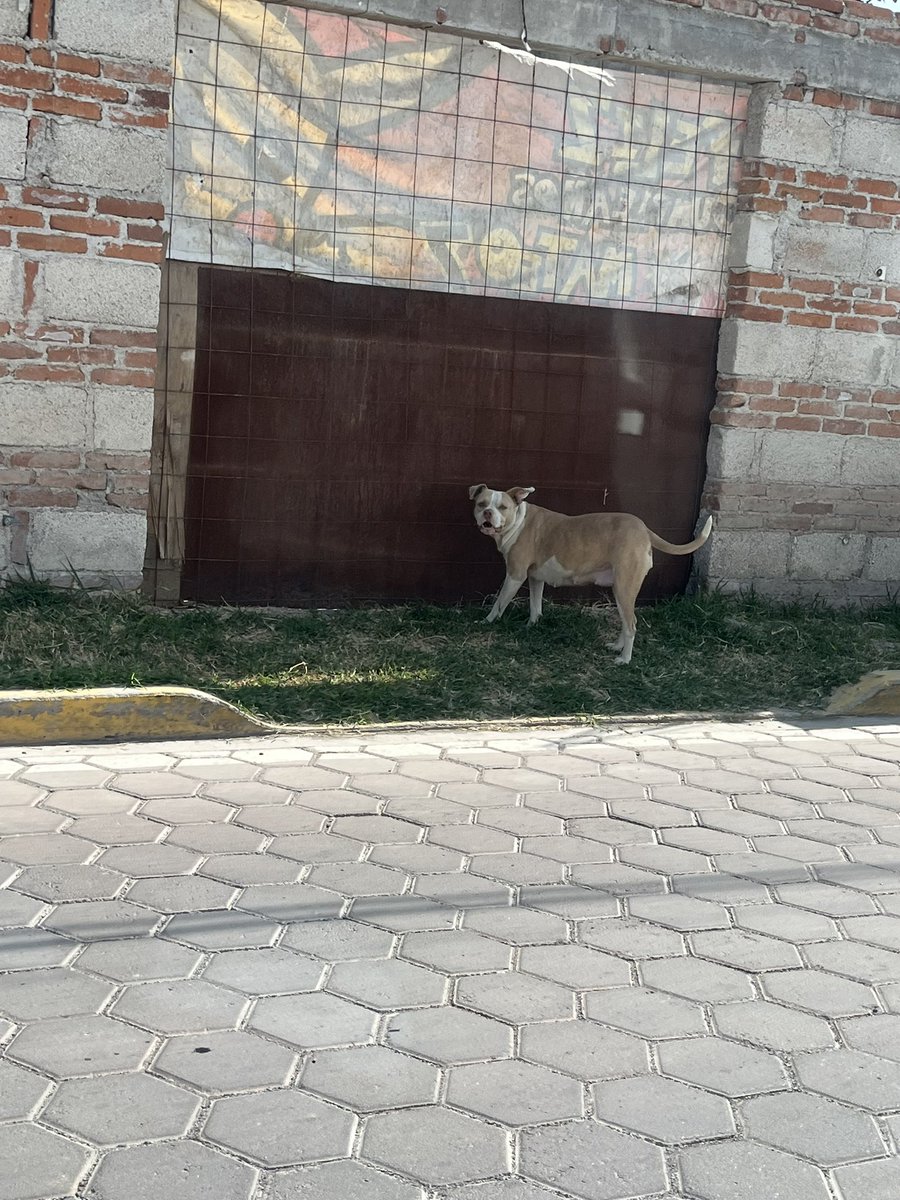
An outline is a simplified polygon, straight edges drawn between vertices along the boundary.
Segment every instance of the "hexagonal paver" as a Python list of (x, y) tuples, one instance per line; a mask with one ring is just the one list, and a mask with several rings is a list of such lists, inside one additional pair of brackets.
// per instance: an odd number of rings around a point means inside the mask
[(368, 861), (386, 865), (416, 875), (453, 872), (460, 871), (464, 864), (464, 857), (458, 852), (425, 843), (403, 844), (376, 846), (369, 852)]
[(600, 1026), (591, 1021), (571, 1020), (544, 1022), (524, 1026), (520, 1032), (519, 1056), (525, 1060), (541, 1064), (584, 1080), (598, 1080), (643, 1073), (649, 1069), (648, 1049), (645, 1042), (628, 1034)]
[(466, 1063), (506, 1057), (512, 1053), (513, 1045), (512, 1031), (509, 1026), (468, 1011), (447, 1006), (401, 1012), (391, 1018), (387, 1027), (386, 1040), (392, 1046), (428, 1060), (445, 1064)]
[(520, 887), (518, 904), (553, 914), (567, 920), (618, 916), (621, 911), (621, 902), (612, 894), (566, 883), (550, 885), (531, 885)]
[(112, 1015), (158, 1033), (177, 1033), (236, 1028), (248, 1004), (245, 998), (203, 980), (192, 979), (132, 984), (126, 987), (110, 1011)]
[(332, 828), (335, 834), (364, 842), (380, 844), (411, 843), (417, 842), (421, 835), (421, 828), (411, 823), (387, 816), (356, 816), (354, 817), (337, 817), (334, 821)]
[(874, 992), (867, 986), (824, 971), (799, 969), (765, 974), (761, 977), (763, 991), (772, 999), (828, 1017), (840, 1017), (866, 1014), (878, 1011), (880, 1006)]
[(320, 1051), (308, 1060), (299, 1083), (302, 1088), (339, 1103), (358, 1112), (370, 1112), (433, 1103), (437, 1098), (439, 1075), (437, 1068), (383, 1046), (358, 1046), (352, 1048)]
[(653, 1074), (595, 1084), (594, 1089), (595, 1113), (598, 1119), (648, 1137), (657, 1142), (673, 1145), (730, 1136), (736, 1132), (729, 1104), (722, 1098), (697, 1088)]
[(69, 968), (47, 968), (39, 970), (14, 972), (0, 976), (0, 1012), (21, 1022), (28, 1022), (55, 1017), (97, 1013), (112, 994), (113, 986)]
[(670, 895), (640, 896), (630, 898), (628, 904), (630, 915), (673, 929), (683, 931), (728, 928), (730, 924), (727, 911), (720, 905), (686, 896)]
[(334, 1161), (277, 1173), (270, 1186), (269, 1200), (340, 1200), (422, 1200), (423, 1192), (417, 1185), (405, 1182), (368, 1165), (349, 1159)]
[(155, 842), (164, 836), (165, 830), (156, 823), (125, 813), (106, 814), (76, 819), (66, 831), (73, 838), (82, 838), (100, 845), (113, 846), (129, 845)]
[(44, 921), (45, 928), (67, 935), (77, 940), (90, 941), (146, 936), (152, 933), (162, 921), (159, 914), (122, 900), (76, 902), (58, 906)]
[(166, 835), (165, 843), (193, 850), (203, 854), (222, 853), (256, 853), (264, 849), (267, 839), (266, 834), (224, 821), (193, 824), (180, 824)]
[(900, 1064), (874, 1055), (847, 1048), (795, 1056), (795, 1063), (798, 1076), (802, 1084), (808, 1089), (875, 1113), (887, 1112), (900, 1109)]
[(830, 1025), (820, 1017), (760, 1000), (755, 1000), (747, 1003), (716, 1005), (713, 1010), (715, 1026), (722, 1035), (778, 1051), (798, 1051), (830, 1048), (836, 1044)]
[(392, 936), (388, 933), (348, 919), (335, 919), (297, 924), (288, 927), (283, 938), (282, 945), (310, 954), (327, 961), (385, 957), (390, 953), (393, 942)]
[(856, 940), (889, 949), (900, 950), (900, 917), (892, 915), (880, 915), (847, 918), (842, 923), (847, 936)]
[(310, 991), (316, 989), (320, 982), (324, 968), (320, 961), (282, 948), (274, 948), (224, 951), (217, 953), (203, 972), (203, 979), (252, 995), (269, 995)]
[(888, 983), (900, 980), (900, 953), (885, 948), (852, 941), (811, 945), (806, 948), (805, 956), (810, 965), (869, 984)]
[(125, 1024), (97, 1015), (82, 1015), (41, 1020), (29, 1025), (15, 1038), (8, 1051), (11, 1058), (35, 1067), (56, 1078), (64, 1079), (95, 1074), (106, 1071), (138, 1070), (155, 1043), (152, 1037)]
[(228, 1097), (214, 1102), (203, 1130), (204, 1137), (228, 1150), (232, 1150), (266, 1167), (292, 1166), (324, 1159), (346, 1156), (349, 1152), (356, 1123), (354, 1116), (342, 1109), (291, 1089), (279, 1089), (272, 1091)]
[(364, 862), (326, 864), (314, 866), (308, 877), (309, 883), (349, 896), (397, 895), (404, 891), (409, 878), (402, 872)]
[(748, 1138), (791, 1152), (825, 1167), (866, 1158), (877, 1157), (885, 1153), (885, 1146), (873, 1118), (853, 1109), (824, 1098), (802, 1093), (792, 1092), (754, 1098), (745, 1103), (742, 1110), (745, 1131)]
[(499, 1129), (457, 1112), (437, 1106), (419, 1108), (376, 1115), (368, 1122), (362, 1144), (361, 1157), (412, 1177), (430, 1185), (440, 1185), (489, 1178), (509, 1170), (509, 1137)]
[(490, 1120), (512, 1126), (529, 1125), (582, 1117), (583, 1113), (583, 1097), (580, 1083), (533, 1064), (508, 1059), (501, 1061), (453, 1067), (450, 1074), (446, 1103)]
[(205, 758), (194, 757), (178, 763), (174, 769), (177, 773), (204, 781), (243, 781), (252, 779), (256, 772), (256, 766), (224, 756), (220, 758), (210, 757)]
[(681, 934), (631, 917), (581, 921), (578, 926), (578, 940), (582, 943), (633, 960), (669, 957), (684, 953), (684, 942)]
[(128, 939), (95, 943), (86, 948), (77, 960), (79, 968), (124, 983), (156, 979), (180, 979), (189, 975), (200, 960), (200, 955), (197, 951), (155, 939)]
[(327, 984), (328, 990), (381, 1011), (438, 1004), (442, 1001), (447, 987), (446, 977), (428, 969), (395, 959), (377, 959), (338, 963), (333, 969)]
[(371, 1042), (377, 1015), (370, 1010), (337, 997), (323, 993), (313, 993), (265, 998), (258, 1002), (251, 1015), (249, 1026), (303, 1048), (314, 1048), (366, 1043)]
[(900, 1193), (900, 1161), (895, 1157), (840, 1167), (834, 1173), (843, 1200), (894, 1200)]
[[(49, 833), (56, 832), (64, 826), (66, 819), (64, 815), (47, 810), (26, 806), (19, 805), (0, 808), (0, 835), (19, 835)], [(4, 846), (4, 854), (8, 853)]]
[(789, 1084), (782, 1062), (773, 1054), (717, 1037), (705, 1037), (662, 1042), (658, 1049), (660, 1070), (667, 1075), (728, 1096), (737, 1097), (787, 1088)]
[(408, 934), (404, 937), (401, 950), (403, 957), (448, 973), (455, 974), (508, 969), (511, 961), (511, 948), (495, 940), (467, 930), (447, 930)]
[(354, 790), (341, 788), (337, 789), (304, 791), (294, 798), (294, 804), (313, 810), (324, 815), (335, 816), (376, 815), (383, 800)]
[(300, 862), (284, 857), (278, 857), (271, 849), (267, 854), (212, 854), (198, 869), (198, 874), (241, 887), (259, 883), (288, 883), (297, 881), (301, 872)]
[(363, 897), (353, 901), (350, 914), (354, 920), (365, 922), (395, 933), (453, 928), (456, 922), (456, 914), (454, 909), (420, 895), (407, 894), (401, 896), (379, 897)]
[(185, 876), (146, 878), (137, 881), (128, 891), (127, 895), (129, 900), (151, 908), (161, 913), (188, 912), (227, 908), (238, 893), (235, 887), (205, 877), (192, 875)]
[(16, 890), (52, 903), (59, 903), (63, 901), (113, 899), (126, 882), (124, 876), (93, 865), (66, 864), (46, 867), (30, 867), (25, 869), (15, 882)]
[(110, 784), (112, 789), (145, 799), (179, 796), (186, 797), (192, 795), (197, 789), (199, 782), (167, 771), (152, 771), (148, 772), (129, 772), (116, 776)]
[(240, 810), (234, 822), (239, 826), (274, 835), (289, 835), (321, 831), (326, 821), (326, 815), (297, 806), (281, 804), (249, 807)]
[(749, 1000), (754, 994), (747, 973), (701, 959), (679, 957), (647, 961), (641, 964), (639, 973), (643, 984), (652, 988), (702, 1002)]
[(200, 822), (225, 821), (236, 812), (230, 806), (195, 796), (187, 798), (152, 799), (141, 805), (140, 812), (141, 816), (169, 825), (193, 824)]
[(139, 878), (185, 874), (191, 874), (202, 861), (202, 856), (192, 851), (162, 843), (152, 843), (116, 846), (104, 852), (99, 862), (105, 868), (118, 871), (130, 877)]
[(244, 1032), (228, 1031), (171, 1037), (153, 1063), (153, 1071), (184, 1082), (210, 1093), (223, 1093), (285, 1085), (295, 1063), (295, 1055), (286, 1048)]
[(837, 927), (828, 916), (814, 912), (804, 911), (786, 906), (769, 904), (740, 908), (735, 915), (736, 923), (743, 928), (796, 944), (804, 944), (838, 936)]
[(245, 888), (237, 902), (239, 908), (280, 921), (295, 921), (318, 920), (340, 917), (346, 903), (344, 898), (326, 890), (303, 883), (292, 883), (283, 885), (267, 884), (252, 885)]
[(305, 765), (301, 766), (278, 767), (270, 768), (263, 772), (262, 779), (279, 787), (295, 790), (338, 788), (342, 786), (346, 777), (344, 773)]
[(520, 953), (520, 970), (580, 990), (621, 986), (629, 983), (630, 977), (628, 965), (621, 959), (587, 947), (575, 945), (554, 945), (556, 946), (526, 947)]
[(754, 972), (802, 966), (801, 958), (795, 946), (790, 943), (739, 929), (698, 932), (689, 936), (695, 954), (739, 969), (743, 971)]
[(563, 1019), (575, 1016), (573, 991), (540, 978), (512, 971), (486, 975), (462, 977), (457, 984), (456, 1002), (460, 1005), (515, 1024), (526, 1023), (541, 1020)]
[(483, 911), (466, 911), (463, 923), (465, 927), (514, 945), (565, 943), (567, 939), (567, 929), (564, 920), (548, 913), (524, 910), (516, 907)]
[(862, 891), (857, 891), (827, 883), (810, 882), (779, 886), (775, 889), (779, 900), (783, 903), (834, 917), (844, 917), (870, 914), (877, 911), (874, 901)]
[(699, 1006), (686, 1000), (645, 988), (628, 987), (585, 994), (585, 1014), (592, 1020), (654, 1039), (679, 1037), (707, 1032), (702, 1010)]
[(113, 1150), (106, 1155), (91, 1181), (91, 1200), (158, 1200), (162, 1196), (176, 1197), (180, 1200), (249, 1200), (254, 1193), (258, 1174), (257, 1170), (191, 1140), (180, 1140)]
[(790, 1155), (753, 1142), (728, 1141), (714, 1145), (691, 1147), (681, 1152), (680, 1159), (683, 1182), (688, 1193), (704, 1200), (759, 1200), (763, 1197), (784, 1197), (793, 1200), (830, 1200), (831, 1193), (819, 1169)]
[(6, 1122), (26, 1119), (32, 1116), (51, 1087), (51, 1081), (47, 1078), (27, 1070), (7, 1060), (0, 1060), (0, 1122)]
[(86, 1149), (32, 1124), (16, 1123), (0, 1126), (0, 1161), (15, 1169), (7, 1169), (0, 1173), (0, 1200), (40, 1200), (44, 1197), (69, 1196), (73, 1194), (88, 1165), (89, 1157)]
[(455, 907), (479, 910), (510, 906), (514, 893), (510, 886), (490, 879), (459, 872), (426, 874), (415, 881), (415, 894), (426, 896), (442, 904)]
[(280, 931), (280, 924), (252, 914), (234, 910), (212, 910), (175, 915), (164, 929), (164, 937), (206, 950), (237, 948), (264, 947), (272, 944)]
[(9, 889), (5, 889), (0, 892), (0, 928), (10, 928), (27, 926), (36, 920), (46, 906), (42, 901), (36, 900)]
[(85, 863), (94, 854), (96, 847), (89, 842), (68, 832), (64, 834), (46, 833), (0, 838), (0, 858), (16, 864), (25, 865), (33, 864), (42, 865), (57, 863)]
[(63, 1082), (42, 1115), (44, 1122), (101, 1146), (182, 1136), (187, 1132), (200, 1106), (200, 1098), (182, 1089), (140, 1072)]
[(103, 785), (110, 777), (110, 773), (98, 767), (78, 762), (41, 764), (30, 766), (21, 776), (22, 780), (44, 788), (59, 789), (80, 788)]
[(522, 1136), (520, 1171), (525, 1177), (556, 1187), (564, 1179), (567, 1192), (581, 1200), (619, 1200), (665, 1191), (666, 1177), (662, 1152), (648, 1143), (592, 1121), (579, 1121), (525, 1131)]

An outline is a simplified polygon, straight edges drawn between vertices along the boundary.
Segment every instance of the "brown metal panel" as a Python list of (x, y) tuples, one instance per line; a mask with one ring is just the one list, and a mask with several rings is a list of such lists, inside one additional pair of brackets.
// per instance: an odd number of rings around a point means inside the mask
[[(661, 536), (677, 542), (691, 538), (702, 486), (709, 415), (713, 400), (718, 322), (709, 318), (339, 284), (317, 279), (202, 267), (199, 292), (198, 349), (187, 495), (183, 597), (213, 602), (300, 604), (413, 599), (453, 602), (495, 592), (503, 569), (493, 545), (475, 531), (465, 488), (473, 482), (536, 486), (535, 502), (564, 512), (627, 511), (638, 514)], [(642, 594), (655, 597), (680, 591), (686, 582), (690, 560), (659, 555)], [(622, 412), (640, 413), (640, 435), (619, 431)]]

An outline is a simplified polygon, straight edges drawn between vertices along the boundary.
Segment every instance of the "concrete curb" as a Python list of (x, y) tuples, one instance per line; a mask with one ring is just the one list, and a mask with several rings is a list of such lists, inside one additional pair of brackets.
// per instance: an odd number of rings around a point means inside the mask
[(900, 670), (883, 670), (867, 673), (857, 683), (846, 685), (835, 690), (826, 711), (827, 715), (900, 716)]

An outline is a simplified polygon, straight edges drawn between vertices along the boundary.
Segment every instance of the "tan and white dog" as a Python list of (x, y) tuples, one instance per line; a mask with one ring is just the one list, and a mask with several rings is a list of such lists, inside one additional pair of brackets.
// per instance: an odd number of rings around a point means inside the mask
[(607, 647), (619, 652), (616, 663), (627, 664), (631, 660), (636, 628), (634, 605), (645, 578), (652, 565), (652, 547), (674, 555), (688, 555), (705, 544), (712, 527), (712, 517), (707, 520), (699, 536), (685, 545), (675, 545), (657, 536), (638, 517), (623, 513), (595, 513), (576, 516), (565, 515), (525, 503), (534, 487), (515, 487), (505, 491), (493, 490), (483, 483), (469, 488), (469, 498), (475, 501), (474, 518), (481, 532), (493, 538), (506, 563), (506, 577), (486, 621), (492, 622), (500, 617), (527, 578), (529, 586), (531, 625), (541, 617), (544, 586), (611, 586), (621, 621), (621, 636)]

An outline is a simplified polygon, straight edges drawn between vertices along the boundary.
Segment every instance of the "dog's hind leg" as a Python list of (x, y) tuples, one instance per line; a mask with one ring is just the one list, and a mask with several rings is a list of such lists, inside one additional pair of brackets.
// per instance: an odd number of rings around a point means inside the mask
[(636, 629), (635, 603), (641, 586), (652, 564), (652, 559), (649, 553), (645, 554), (641, 551), (639, 558), (620, 564), (615, 570), (613, 584), (613, 592), (621, 622), (621, 631), (619, 639), (609, 647), (620, 652), (614, 662), (621, 665), (627, 665), (631, 661)]
[(533, 577), (529, 576), (529, 625), (535, 624), (540, 618), (542, 614), (542, 602), (544, 587), (544, 582)]

